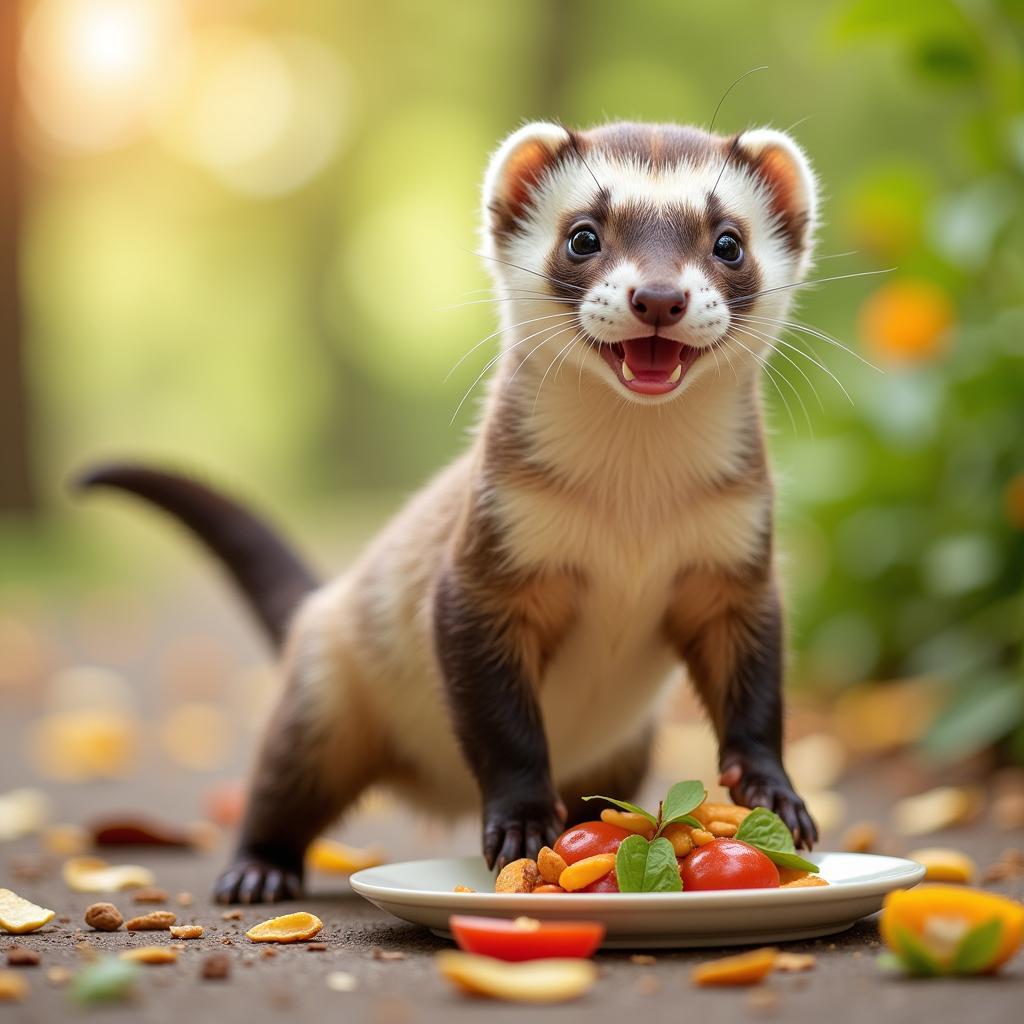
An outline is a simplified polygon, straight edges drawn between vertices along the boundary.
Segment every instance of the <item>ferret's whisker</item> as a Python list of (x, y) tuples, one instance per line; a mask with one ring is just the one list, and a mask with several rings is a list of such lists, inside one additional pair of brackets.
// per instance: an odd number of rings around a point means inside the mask
[(559, 336), (567, 331), (575, 328), (578, 324), (572, 323), (564, 327), (560, 327), (552, 336), (542, 339), (542, 341), (532, 348), (514, 370), (505, 384), (506, 388), (510, 386), (519, 372), (526, 364), (531, 357), (542, 347)]
[[(803, 378), (812, 392), (822, 412), (826, 411), (824, 405), (815, 387), (813, 382), (803, 368), (784, 352), (775, 347), (775, 342), (781, 339), (774, 339), (764, 332), (751, 327), (734, 324), (735, 329), (742, 331), (749, 336), (765, 343), (774, 352), (791, 364)], [(801, 350), (797, 350), (806, 357), (811, 358)]]
[(754, 352), (735, 336), (727, 332), (724, 336), (736, 344), (762, 365), (783, 403), (789, 417), (793, 431), (797, 433), (797, 429), (792, 410), (776, 379), (776, 374), (799, 396), (791, 381), (776, 368), (771, 367), (770, 363)]
[(491, 304), (501, 302), (548, 302), (560, 305), (575, 305), (577, 300), (552, 296), (538, 296), (494, 296), (483, 299), (469, 300), (445, 306), (434, 307), (434, 312), (439, 312), (460, 309), (467, 306), (481, 304)]
[(818, 329), (796, 321), (791, 321), (758, 315), (731, 313), (733, 318), (773, 325), (808, 334), (815, 337), (840, 349), (872, 369), (880, 373), (885, 373), (883, 369), (868, 360), (836, 338)]
[(471, 354), (488, 341), (510, 330), (544, 320), (570, 317), (575, 314), (568, 312), (560, 312), (537, 317), (499, 328), (477, 342), (459, 358), (444, 377), (444, 382), (447, 382), (455, 371)]
[(869, 276), (875, 276), (893, 272), (896, 268), (892, 267), (879, 270), (865, 271), (814, 279), (809, 281), (800, 281), (785, 285), (776, 286), (726, 300), (725, 305), (731, 306), (738, 303), (781, 291), (805, 287), (809, 288), (816, 285), (848, 279)]
[(548, 365), (543, 374), (534, 399), (531, 415), (535, 414), (541, 391), (550, 372), (557, 362), (562, 353), (567, 351), (578, 339), (580, 335), (578, 331), (559, 351), (554, 357)]
[(569, 288), (581, 292), (587, 292), (585, 288), (518, 265), (496, 257), (481, 253), (475, 253), (479, 258), (489, 260), (528, 273), (546, 280), (559, 286)]

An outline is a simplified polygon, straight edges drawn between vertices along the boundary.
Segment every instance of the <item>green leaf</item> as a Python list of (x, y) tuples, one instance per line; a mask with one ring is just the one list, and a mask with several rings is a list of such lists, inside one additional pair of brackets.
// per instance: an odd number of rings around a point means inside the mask
[[(670, 789), (663, 803), (661, 813), (661, 827), (682, 821), (692, 811), (706, 800), (707, 792), (703, 784), (697, 780), (690, 780), (676, 783)], [(692, 819), (686, 824), (693, 824), (697, 827), (703, 827)]]
[(951, 966), (953, 972), (961, 974), (974, 974), (983, 971), (990, 965), (1000, 946), (1003, 933), (1003, 924), (999, 918), (994, 918), (977, 926), (966, 933), (957, 947)]
[(638, 814), (642, 816), (651, 822), (652, 826), (657, 826), (657, 820), (656, 816), (638, 806), (628, 802), (601, 795), (592, 795), (581, 798), (585, 801), (598, 799), (603, 800), (616, 806), (623, 810)]
[(904, 928), (897, 927), (894, 933), (898, 949), (897, 955), (904, 970), (912, 974), (927, 977), (933, 977), (941, 973), (941, 968), (926, 947), (908, 930)]
[(735, 838), (756, 847), (768, 856), (776, 864), (783, 867), (815, 873), (819, 871), (819, 867), (810, 861), (803, 858), (795, 852), (795, 846), (791, 832), (779, 816), (766, 808), (756, 808), (742, 821), (737, 831)]
[(782, 851), (758, 848), (778, 866), (793, 870), (817, 873), (821, 870), (819, 866), (795, 853), (790, 853)]
[(623, 840), (616, 855), (616, 877), (621, 892), (670, 892), (683, 890), (678, 865), (672, 845), (666, 838), (660, 838), (650, 842), (640, 835), (632, 835)]
[(791, 832), (779, 816), (766, 808), (760, 807), (755, 809), (743, 819), (737, 831), (735, 838), (765, 850), (769, 849), (781, 852), (795, 852), (795, 846)]

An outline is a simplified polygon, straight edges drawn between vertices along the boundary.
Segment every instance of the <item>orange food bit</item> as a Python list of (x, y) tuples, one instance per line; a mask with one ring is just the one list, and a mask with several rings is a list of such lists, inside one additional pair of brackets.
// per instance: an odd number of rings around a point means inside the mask
[(578, 861), (564, 869), (559, 879), (559, 886), (568, 891), (576, 891), (584, 888), (608, 874), (615, 866), (615, 854), (598, 854)]
[(298, 912), (267, 920), (255, 925), (245, 933), (252, 942), (267, 942), (290, 943), (307, 940), (319, 933), (323, 926), (322, 921), (315, 915), (305, 912)]
[(932, 281), (907, 279), (884, 285), (874, 292), (863, 304), (860, 315), (860, 333), (867, 348), (884, 361), (899, 363), (920, 363), (934, 359), (944, 351), (950, 330), (955, 322), (955, 311), (947, 293)]
[(751, 985), (759, 983), (775, 968), (778, 952), (775, 948), (768, 947), (702, 964), (693, 969), (690, 979), (696, 984), (702, 986), (730, 986)]

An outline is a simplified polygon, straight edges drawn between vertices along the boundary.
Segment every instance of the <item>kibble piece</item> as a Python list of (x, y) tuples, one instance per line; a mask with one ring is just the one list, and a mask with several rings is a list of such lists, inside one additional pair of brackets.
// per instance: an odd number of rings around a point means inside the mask
[(172, 936), (179, 939), (197, 939), (203, 937), (203, 926), (194, 924), (187, 924), (189, 925), (170, 926), (169, 930)]
[(177, 903), (181, 906), (190, 906), (195, 901), (193, 896), (190, 892), (184, 891), (177, 894), (176, 899)]
[(41, 960), (41, 956), (37, 951), (18, 946), (13, 946), (8, 949), (6, 958), (8, 966), (35, 966), (39, 964)]
[(221, 916), (223, 920), (241, 920), (243, 916), (242, 911), (237, 909), (234, 909), (223, 912)]
[(856, 853), (868, 853), (875, 849), (878, 842), (880, 829), (877, 824), (871, 821), (863, 821), (851, 825), (844, 834), (841, 840), (842, 849)]
[(67, 885), (76, 892), (95, 893), (114, 892), (154, 885), (153, 873), (143, 866), (129, 864), (112, 866), (99, 857), (71, 857), (63, 866), (62, 875)]
[(604, 808), (601, 812), (601, 820), (634, 833), (648, 836), (653, 833), (654, 827), (649, 819), (645, 816), (635, 812), (625, 811), (614, 808)]
[(826, 879), (815, 873), (791, 871), (787, 876), (783, 877), (783, 872), (789, 869), (780, 869), (780, 888), (821, 887), (829, 884)]
[(47, 981), (56, 986), (61, 986), (67, 984), (73, 977), (72, 972), (67, 968), (60, 966), (54, 966), (47, 969), (46, 974)]
[(716, 820), (710, 822), (707, 827), (707, 830), (717, 837), (730, 837), (735, 836), (738, 830), (738, 826), (733, 823)]
[(530, 893), (541, 880), (537, 864), (533, 859), (523, 858), (511, 862), (505, 866), (499, 874), (495, 883), (495, 892)]
[(725, 986), (750, 985), (759, 983), (774, 969), (779, 952), (773, 948), (764, 948), (724, 958), (698, 965), (691, 973), (691, 981), (700, 986)]
[(583, 959), (548, 959), (509, 963), (487, 957), (452, 951), (444, 951), (437, 956), (436, 961), (440, 973), (462, 990), (471, 994), (519, 1002), (538, 1003), (563, 1002), (580, 997), (592, 987), (597, 977), (597, 967), (592, 961)]
[(289, 943), (308, 940), (320, 932), (323, 926), (322, 921), (314, 915), (304, 912), (297, 912), (268, 920), (255, 925), (245, 933), (252, 942), (266, 942)]
[(169, 946), (144, 946), (126, 950), (120, 953), (120, 959), (154, 965), (172, 964), (177, 961), (178, 952)]
[(548, 884), (546, 883), (535, 887), (531, 894), (563, 894), (567, 891), (557, 884)]
[(575, 891), (582, 889), (605, 876), (615, 868), (615, 854), (597, 854), (577, 861), (565, 868), (559, 879), (559, 884), (564, 890)]
[(774, 969), (781, 972), (800, 972), (812, 969), (816, 963), (816, 957), (812, 954), (803, 954), (783, 951), (778, 953), (776, 957)]
[(155, 886), (148, 886), (135, 890), (132, 894), (132, 901), (140, 904), (151, 903), (159, 904), (167, 902), (168, 894), (166, 890)]
[(127, 920), (125, 927), (129, 931), (154, 930), (165, 930), (176, 923), (176, 915), (171, 911), (152, 911), (147, 914)]
[(396, 950), (385, 950), (379, 947), (374, 947), (372, 953), (373, 959), (380, 961), (394, 961), (403, 960), (407, 957), (404, 952)]
[(37, 930), (54, 918), (55, 912), (32, 903), (8, 889), (0, 888), (0, 928), (12, 934), (24, 934)]
[(223, 953), (211, 953), (204, 958), (201, 968), (201, 977), (208, 980), (222, 980), (228, 978), (231, 967), (231, 961), (228, 955)]
[(559, 879), (567, 864), (559, 854), (549, 847), (545, 846), (539, 852), (537, 858), (537, 867), (542, 879), (549, 885), (557, 885)]
[(96, 930), (103, 931), (114, 931), (120, 928), (123, 922), (122, 915), (114, 905), (108, 902), (99, 902), (89, 906), (85, 912), (84, 919), (86, 924)]
[(16, 972), (3, 969), (0, 973), (0, 1002), (7, 1001), (22, 1001), (29, 995), (30, 989), (28, 984), (23, 976)]
[(307, 944), (306, 950), (312, 952), (326, 952), (328, 949), (328, 944), (324, 942), (312, 942)]
[(454, 887), (453, 892), (456, 893), (474, 893), (477, 891), (465, 885), (458, 884)]

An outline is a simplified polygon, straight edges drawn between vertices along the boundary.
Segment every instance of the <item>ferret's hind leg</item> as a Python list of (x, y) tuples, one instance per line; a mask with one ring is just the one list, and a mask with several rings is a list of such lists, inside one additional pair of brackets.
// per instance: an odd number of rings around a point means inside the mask
[(629, 744), (611, 751), (605, 762), (559, 788), (568, 813), (565, 827), (599, 818), (602, 808), (608, 806), (600, 801), (584, 801), (583, 796), (604, 795), (618, 799), (633, 800), (648, 772), (652, 750), (653, 726), (648, 726)]
[(249, 793), (243, 825), (234, 858), (215, 883), (214, 894), (218, 903), (255, 903), (297, 898), (302, 893), (304, 860), (308, 845), (375, 779), (382, 762), (380, 736), (348, 681), (335, 676), (338, 666), (316, 666), (296, 660), (286, 667), (286, 686), (268, 726)]

